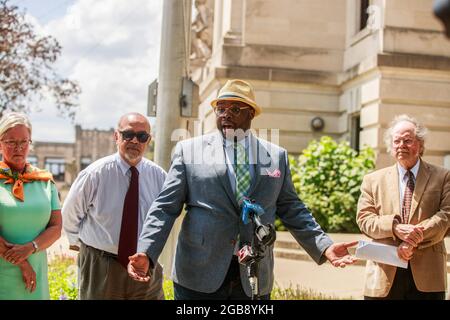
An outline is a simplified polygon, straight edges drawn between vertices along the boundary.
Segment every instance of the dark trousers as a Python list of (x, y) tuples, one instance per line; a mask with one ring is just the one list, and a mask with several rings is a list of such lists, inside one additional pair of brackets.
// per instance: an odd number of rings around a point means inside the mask
[(367, 300), (445, 300), (445, 292), (422, 292), (418, 290), (415, 284), (410, 266), (408, 263), (408, 269), (397, 268), (396, 274), (394, 279), (393, 284), (389, 293), (386, 297), (371, 297), (365, 296), (364, 299)]
[[(251, 298), (246, 295), (242, 286), (240, 276), (240, 267), (236, 256), (233, 256), (233, 258), (224, 281), (220, 288), (216, 291), (212, 293), (205, 293), (192, 290), (184, 287), (174, 282), (174, 296), (175, 300), (250, 300)], [(264, 295), (259, 298), (262, 300), (270, 300), (270, 295)], [(204, 280), (208, 282), (208, 279)], [(245, 279), (244, 281), (249, 281)]]

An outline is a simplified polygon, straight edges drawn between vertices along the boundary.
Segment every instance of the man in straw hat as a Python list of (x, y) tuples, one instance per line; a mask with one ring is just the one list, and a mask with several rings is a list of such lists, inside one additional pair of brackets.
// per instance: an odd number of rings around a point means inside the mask
[[(265, 209), (260, 218), (263, 225), (273, 224), (277, 214), (298, 242), (319, 265), (329, 260), (333, 265), (343, 267), (356, 261), (349, 254), (347, 248), (357, 243), (333, 244), (332, 240), (327, 236), (298, 197), (292, 183), (286, 150), (254, 136), (250, 131), (252, 119), (263, 111), (255, 101), (252, 87), (247, 82), (240, 80), (229, 80), (211, 103), (215, 113), (218, 132), (179, 142), (176, 147), (170, 169), (162, 191), (151, 207), (140, 236), (137, 253), (131, 257), (128, 267), (129, 276), (138, 281), (148, 281), (174, 223), (186, 203), (186, 213), (178, 239), (172, 277), (174, 282), (175, 299), (249, 299), (252, 293), (245, 266), (239, 264), (237, 254), (243, 246), (250, 243), (253, 236), (252, 223), (245, 223), (241, 213), (244, 198), (250, 199)], [(263, 299), (269, 299), (273, 284), (273, 245), (270, 245), (264, 257), (258, 262), (259, 296)]]

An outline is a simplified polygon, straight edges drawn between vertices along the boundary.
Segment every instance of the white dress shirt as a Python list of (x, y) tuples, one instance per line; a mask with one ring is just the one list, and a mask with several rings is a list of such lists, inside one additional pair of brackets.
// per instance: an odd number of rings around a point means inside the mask
[[(71, 245), (80, 245), (80, 240), (85, 244), (110, 253), (117, 254), (125, 195), (128, 190), (131, 176), (130, 166), (117, 153), (98, 160), (79, 173), (70, 190), (64, 202), (62, 210), (64, 230)], [(144, 222), (151, 205), (161, 190), (167, 173), (160, 167), (148, 159), (143, 158), (136, 166), (139, 173), (139, 202), (138, 235), (140, 234)]]
[[(408, 170), (404, 168), (399, 164), (397, 163), (398, 174), (399, 178), (400, 198), (400, 211), (401, 213), (403, 202), (403, 201), (405, 190), (408, 180), (407, 172)], [(418, 172), (420, 165), (420, 158), (411, 170), (410, 170), (413, 174), (414, 178), (414, 182), (416, 181)]]

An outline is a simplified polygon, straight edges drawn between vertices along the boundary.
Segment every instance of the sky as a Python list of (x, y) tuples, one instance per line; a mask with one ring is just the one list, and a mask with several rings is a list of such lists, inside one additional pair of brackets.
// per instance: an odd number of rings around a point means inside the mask
[(10, 0), (11, 4), (17, 5), (21, 11), (26, 11), (26, 19), (33, 24), (37, 33), (41, 35), (50, 35), (57, 39), (62, 47), (62, 53), (55, 66), (59, 74), (72, 80), (77, 81), (81, 88), (78, 111), (74, 122), (56, 115), (57, 111), (50, 99), (40, 104), (41, 112), (34, 111), (29, 114), (33, 127), (33, 141), (75, 142), (75, 124), (79, 124), (86, 129), (109, 129), (115, 127), (120, 116), (125, 113), (133, 111), (147, 114), (147, 87), (158, 75), (162, 11), (162, 0)]

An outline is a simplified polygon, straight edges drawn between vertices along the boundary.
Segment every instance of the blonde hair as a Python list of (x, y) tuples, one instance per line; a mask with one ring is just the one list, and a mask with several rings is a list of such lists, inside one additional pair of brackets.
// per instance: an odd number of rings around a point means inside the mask
[(9, 112), (11, 113), (4, 114), (2, 118), (0, 120), (0, 139), (3, 138), (4, 134), (10, 129), (18, 125), (23, 125), (28, 128), (31, 137), (32, 130), (32, 126), (28, 118), (25, 114), (17, 112)]

